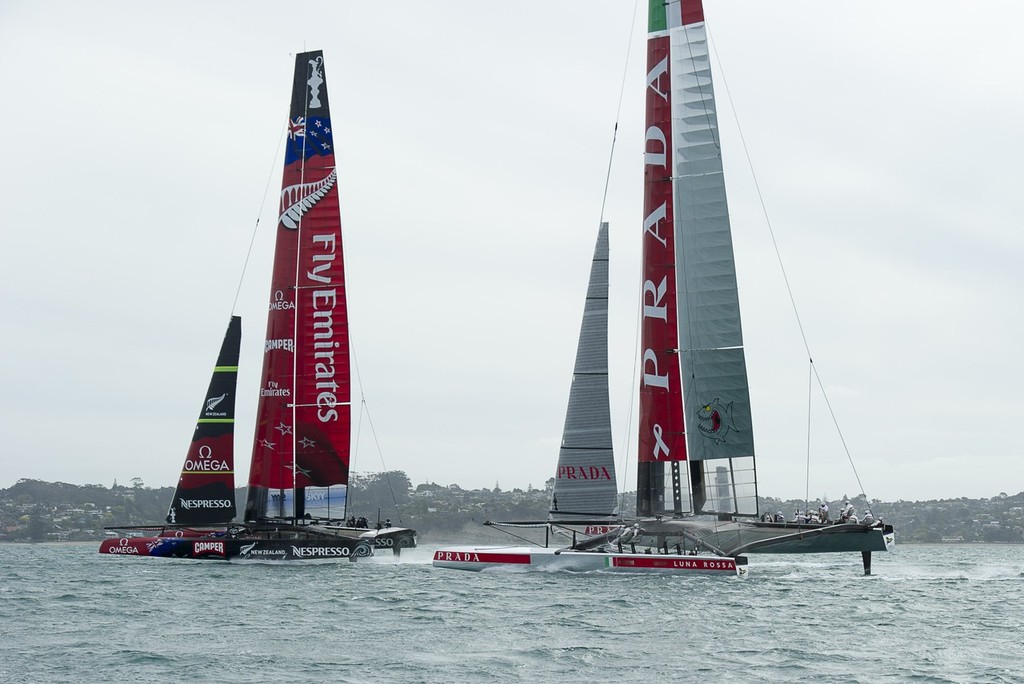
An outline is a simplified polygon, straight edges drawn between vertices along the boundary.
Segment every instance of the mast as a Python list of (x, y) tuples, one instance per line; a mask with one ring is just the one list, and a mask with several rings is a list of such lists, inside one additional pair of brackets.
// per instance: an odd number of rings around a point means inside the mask
[(262, 378), (245, 516), (247, 521), (278, 517), (302, 518), (306, 513), (336, 517), (343, 509), (348, 476), (350, 441), (350, 376), (347, 311), (335, 154), (323, 56), (321, 50), (296, 55), (266, 336)]
[(200, 413), (192, 440), (166, 517), (167, 523), (198, 525), (226, 523), (232, 520), (236, 513), (234, 485), (234, 458), (233, 449), (235, 400), (241, 333), (240, 317), (233, 316), (230, 320)]
[[(678, 331), (674, 348), (679, 365), (667, 376), (668, 391), (652, 398), (664, 410), (675, 412), (675, 385), (682, 385), (681, 418), (686, 425), (684, 455), (679, 457), (670, 452), (659, 460), (670, 461), (673, 512), (757, 515), (756, 480), (749, 394), (741, 329), (735, 267), (706, 30), (701, 0), (651, 0), (649, 50), (648, 99), (669, 110), (668, 129), (664, 121), (665, 109), (648, 106), (647, 199), (668, 187), (674, 263), (675, 300), (668, 305)], [(643, 514), (656, 513), (665, 488), (656, 466), (641, 464), (637, 506), (646, 505)], [(660, 264), (647, 254), (652, 242), (645, 231), (645, 276)], [(649, 178), (651, 168), (671, 170), (664, 182)], [(647, 283), (645, 284), (645, 332), (648, 315)], [(658, 143), (668, 142), (662, 156)], [(679, 461), (686, 459), (686, 469), (679, 469)], [(641, 421), (641, 447), (645, 427)]]
[(614, 465), (608, 380), (608, 223), (602, 222), (599, 228), (591, 269), (566, 415), (548, 518), (550, 522), (611, 517), (617, 513), (617, 490)]

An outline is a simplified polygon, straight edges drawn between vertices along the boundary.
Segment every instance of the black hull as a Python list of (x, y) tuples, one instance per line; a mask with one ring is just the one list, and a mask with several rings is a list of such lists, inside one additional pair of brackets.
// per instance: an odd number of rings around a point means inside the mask
[(709, 550), (724, 556), (737, 556), (743, 554), (788, 554), (866, 552), (891, 550), (894, 543), (894, 531), (891, 525), (834, 524), (830, 525), (785, 523), (740, 522), (717, 522), (694, 519), (648, 519), (638, 521), (646, 534), (657, 537), (659, 545), (667, 541), (671, 545), (674, 539), (682, 539), (684, 544), (693, 544), (704, 550)]
[[(186, 558), (201, 560), (352, 560), (373, 555), (377, 540), (360, 536), (351, 536), (313, 526), (259, 524), (235, 526), (220, 529), (162, 528), (118, 528), (126, 536), (106, 540), (100, 544), (99, 553), (111, 555)], [(135, 536), (141, 532), (150, 532), (150, 536)]]
[(400, 555), (402, 549), (416, 548), (416, 532), (409, 528), (401, 528), (397, 527), (374, 529), (347, 527), (336, 527), (326, 526), (325, 529), (335, 534), (367, 540), (371, 544), (376, 552), (391, 551), (396, 555)]

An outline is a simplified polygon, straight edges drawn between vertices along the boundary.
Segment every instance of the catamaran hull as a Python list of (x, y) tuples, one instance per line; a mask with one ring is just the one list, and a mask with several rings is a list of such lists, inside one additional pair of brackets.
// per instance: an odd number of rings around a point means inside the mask
[(839, 529), (837, 534), (832, 531), (844, 526), (834, 526), (830, 528), (820, 528), (767, 537), (765, 541), (758, 544), (752, 544), (743, 552), (754, 554), (785, 554), (892, 551), (895, 545), (895, 536), (892, 526), (868, 528), (854, 525), (855, 529)]
[(829, 525), (782, 523), (741, 522), (737, 521), (723, 522), (687, 519), (646, 519), (639, 521), (645, 533), (661, 541), (685, 539), (690, 543), (697, 540), (707, 549), (730, 556), (745, 554), (785, 554), (889, 551), (894, 548), (895, 536), (892, 525), (835, 524)]
[(364, 528), (338, 527), (327, 526), (325, 528), (333, 533), (341, 535), (365, 540), (372, 544), (376, 551), (393, 551), (397, 556), (403, 549), (416, 548), (416, 532), (409, 528), (394, 527), (368, 530)]
[(352, 560), (373, 555), (373, 543), (364, 539), (257, 539), (218, 537), (122, 537), (103, 541), (98, 552), (107, 555), (183, 558), (210, 560), (334, 560), (347, 559)]
[(465, 546), (437, 549), (433, 557), (434, 567), (473, 571), (481, 571), (499, 569), (518, 571), (563, 571), (584, 572), (593, 571), (631, 573), (744, 576), (747, 568), (734, 558), (701, 555), (647, 554), (594, 552), (525, 547), (478, 547)]

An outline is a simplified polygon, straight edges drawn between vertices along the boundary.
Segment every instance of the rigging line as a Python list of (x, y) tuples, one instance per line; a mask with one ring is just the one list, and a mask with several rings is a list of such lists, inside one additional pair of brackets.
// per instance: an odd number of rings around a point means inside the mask
[[(351, 365), (356, 377), (357, 384), (359, 385), (360, 401), (360, 420), (359, 424), (361, 430), (362, 414), (365, 411), (369, 427), (374, 440), (381, 463), (385, 480), (392, 498), (394, 507), (397, 514), (399, 524), (404, 524), (401, 509), (397, 501), (380, 445), (372, 421), (365, 395), (364, 387), (362, 383), (353, 342), (350, 335), (349, 346), (349, 352), (351, 360)], [(358, 434), (356, 445), (358, 446)]]
[(256, 220), (250, 237), (250, 241), (243, 264), (231, 310), (233, 316), (235, 314), (242, 287), (252, 253), (256, 236), (269, 191), (274, 175), (274, 171), (277, 166), (277, 161), (281, 146), (280, 141), (283, 139), (288, 127), (287, 120), (279, 134), (277, 143), (270, 172), (268, 175), (265, 189)]
[(808, 400), (807, 423), (807, 448), (805, 473), (806, 477), (805, 482), (805, 513), (808, 512), (809, 492), (809, 479), (811, 448), (812, 401), (813, 381), (813, 361), (811, 361), (808, 370)]
[(376, 433), (365, 397), (363, 397), (362, 402), (365, 407), (368, 424), (375, 443), (382, 466), (384, 469), (383, 474), (393, 501), (394, 508), (398, 515), (398, 521), (400, 525), (404, 525), (400, 508), (392, 486), (389, 472), (383, 458), (383, 454)]
[[(626, 490), (625, 490), (628, 472), (629, 456), (629, 446), (630, 431), (629, 427), (632, 423), (632, 409), (636, 398), (637, 386), (639, 354), (641, 331), (641, 314), (643, 303), (642, 286), (636, 290), (641, 293), (637, 303), (636, 315), (635, 336), (633, 348), (635, 350), (633, 370), (630, 376), (630, 391), (627, 415), (626, 427), (624, 431), (622, 453), (623, 459), (621, 485), (622, 489), (619, 496), (619, 511), (621, 516), (623, 512)], [(641, 284), (643, 279), (642, 272), (640, 278)]]
[[(541, 544), (535, 541), (511, 532), (507, 529), (503, 527), (492, 526), (493, 529), (497, 529), (501, 532), (508, 535), (520, 540), (526, 543), (534, 546), (543, 547)], [(484, 523), (485, 525), (488, 523)]]
[(604, 222), (604, 215), (609, 186), (619, 122), (629, 66), (629, 56), (636, 24), (637, 9), (639, 4), (639, 0), (635, 0), (632, 20), (627, 45), (626, 54), (615, 119), (607, 169), (601, 207), (600, 218), (599, 225)]
[(750, 155), (729, 88), (721, 62), (716, 51), (715, 58), (718, 63), (724, 89), (737, 127), (737, 131), (748, 165), (762, 212), (777, 259), (792, 309), (808, 359), (834, 424), (843, 447), (862, 493), (864, 493), (862, 484), (853, 462), (853, 458), (827, 395), (824, 385), (814, 364), (806, 334), (798, 309), (793, 291), (775, 234), (755, 172)]
[(718, 64), (722, 82), (737, 128), (737, 132), (750, 170), (753, 183), (777, 259), (791, 305), (808, 358), (812, 359), (806, 334), (799, 313), (793, 292), (770, 219), (752, 162), (735, 106), (718, 53), (715, 50), (715, 59)]
[(866, 494), (853, 461), (851, 453), (839, 425), (838, 420), (832, 407), (820, 376), (812, 361), (812, 368), (819, 387), (821, 389), (824, 400), (846, 454), (859, 488), (861, 494)]
[[(354, 442), (355, 448), (350, 451), (349, 468), (350, 475), (349, 480), (351, 483), (351, 474), (354, 470), (358, 448), (360, 441), (364, 402), (361, 402), (358, 418), (355, 438)], [(350, 496), (354, 488), (346, 486), (345, 509), (345, 514), (346, 520), (350, 501)]]
[[(630, 52), (634, 36), (639, 6), (639, 0), (635, 0), (630, 29), (627, 43), (621, 83), (609, 153), (609, 158), (602, 198), (599, 225), (605, 222), (605, 211), (610, 182), (610, 178), (613, 162), (619, 122), (628, 74)], [(635, 391), (635, 387), (631, 389), (626, 428), (624, 432), (624, 445), (623, 452), (627, 454), (623, 459), (621, 484), (623, 488), (619, 495), (619, 510), (621, 514), (625, 496), (625, 479), (628, 472), (628, 446), (629, 428), (632, 418), (632, 407)], [(640, 308), (638, 308), (636, 341), (639, 341), (640, 320), (639, 315)], [(636, 359), (634, 359), (634, 368), (632, 377), (636, 377)]]

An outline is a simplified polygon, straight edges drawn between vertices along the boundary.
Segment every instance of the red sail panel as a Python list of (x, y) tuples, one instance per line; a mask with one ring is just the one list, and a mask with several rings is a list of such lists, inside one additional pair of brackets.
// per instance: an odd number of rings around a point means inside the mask
[(229, 522), (235, 517), (234, 466), (233, 443), (236, 386), (241, 334), (240, 317), (231, 317), (196, 427), (166, 519), (171, 524), (212, 524)]
[(350, 442), (350, 381), (348, 330), (337, 175), (322, 51), (297, 54), (270, 298), (262, 381), (250, 477), (250, 510), (265, 512), (266, 500), (253, 508), (253, 488), (261, 491), (347, 484)]
[(643, 253), (643, 283), (638, 460), (642, 462), (686, 460), (683, 418), (676, 300), (673, 192), (671, 176), (672, 139), (669, 67), (669, 39), (666, 30), (656, 28), (655, 11), (664, 17), (665, 7), (659, 1), (657, 9), (652, 4), (651, 31), (648, 40), (644, 192)]

